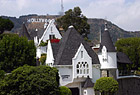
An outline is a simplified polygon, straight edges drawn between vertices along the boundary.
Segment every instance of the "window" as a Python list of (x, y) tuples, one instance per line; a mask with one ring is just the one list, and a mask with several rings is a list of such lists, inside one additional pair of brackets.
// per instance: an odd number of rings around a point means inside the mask
[(83, 58), (83, 51), (81, 51), (81, 58)]
[(51, 34), (53, 31), (52, 30), (52, 26), (51, 29)]
[(78, 64), (76, 66), (76, 71), (78, 75), (80, 74), (81, 76), (82, 74), (85, 75), (89, 74), (89, 66), (87, 62), (78, 62)]
[(55, 35), (49, 35), (49, 39), (55, 39)]

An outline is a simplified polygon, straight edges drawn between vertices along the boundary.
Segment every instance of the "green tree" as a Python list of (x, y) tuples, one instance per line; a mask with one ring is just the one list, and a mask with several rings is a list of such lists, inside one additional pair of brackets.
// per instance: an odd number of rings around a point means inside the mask
[(3, 37), (1, 37), (0, 44), (0, 69), (5, 71), (6, 72), (10, 72), (14, 69), (18, 68), (19, 66), (23, 66), (25, 64), (32, 65), (36, 65), (35, 62), (36, 51), (36, 47), (34, 46), (34, 42), (32, 41), (28, 41), (27, 38), (23, 37), (19, 37), (18, 35), (14, 34), (5, 34), (3, 35), (2, 33)]
[(72, 93), (70, 89), (64, 86), (59, 87), (60, 89), (60, 90), (59, 93), (60, 91), (59, 95), (72, 95)]
[(95, 84), (94, 87), (95, 91), (97, 91), (101, 92), (101, 95), (113, 95), (118, 89), (118, 82), (111, 77), (103, 77), (99, 79), (98, 79)]
[(128, 69), (138, 69), (139, 66), (140, 68), (140, 51), (139, 53), (140, 49), (140, 38), (136, 38), (138, 37), (134, 38), (127, 38), (123, 39), (125, 38), (118, 40), (115, 44), (116, 48), (117, 46), (117, 51), (125, 53), (130, 59), (131, 60), (133, 64), (131, 64), (127, 65)]
[(88, 23), (87, 22), (88, 18), (87, 20), (86, 16), (83, 15), (81, 9), (78, 7), (74, 7), (73, 11), (72, 9), (70, 9), (64, 13), (66, 14), (60, 18), (57, 19), (58, 28), (59, 27), (61, 27), (66, 31), (70, 25), (73, 25), (75, 28), (80, 34), (85, 36), (86, 38), (87, 36), (87, 35), (89, 32), (90, 27)]
[(2, 18), (1, 16), (0, 18), (0, 34), (4, 33), (3, 32), (7, 30), (8, 31), (10, 31), (14, 26), (13, 22), (11, 20)]
[(23, 67), (20, 67), (16, 69), (9, 74), (5, 76), (4, 80), (0, 82), (0, 95), (59, 95), (56, 93), (59, 93), (59, 81), (58, 70), (56, 68), (47, 66), (36, 66), (36, 67), (24, 65)]

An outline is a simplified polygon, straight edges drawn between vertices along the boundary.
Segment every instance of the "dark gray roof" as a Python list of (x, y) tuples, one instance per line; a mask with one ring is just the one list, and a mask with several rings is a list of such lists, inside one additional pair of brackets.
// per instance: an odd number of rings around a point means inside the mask
[(89, 77), (89, 75), (85, 81), (85, 84), (84, 82), (83, 88), (93, 87), (94, 85), (94, 84)]
[(117, 63), (126, 64), (131, 64), (132, 63), (128, 57), (127, 55), (122, 52), (117, 52)]
[(90, 47), (81, 36), (74, 28), (69, 28), (66, 32), (63, 37), (59, 43), (59, 47), (60, 46), (58, 51), (56, 59), (54, 64), (57, 65), (72, 65), (72, 59), (76, 53), (81, 44), (81, 42), (84, 46), (89, 55), (92, 59), (92, 64), (99, 64), (99, 60), (97, 55)]
[(59, 43), (51, 43), (53, 52), (54, 59), (56, 59), (56, 58), (58, 51), (59, 47)]
[(19, 34), (20, 37), (27, 37), (29, 41), (30, 39), (31, 41), (31, 38), (25, 25), (25, 23), (23, 23), (22, 28), (22, 29)]
[(99, 51), (101, 51), (102, 47), (105, 46), (106, 47), (108, 52), (116, 52), (115, 47), (113, 43), (108, 30), (106, 30), (102, 33), (101, 38), (101, 42)]

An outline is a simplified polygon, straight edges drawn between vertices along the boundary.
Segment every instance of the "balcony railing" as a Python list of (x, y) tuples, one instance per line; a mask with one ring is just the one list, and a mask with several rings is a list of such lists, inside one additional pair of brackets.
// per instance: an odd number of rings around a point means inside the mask
[(130, 76), (135, 75), (136, 76), (140, 76), (140, 71), (136, 70), (119, 70), (119, 76)]

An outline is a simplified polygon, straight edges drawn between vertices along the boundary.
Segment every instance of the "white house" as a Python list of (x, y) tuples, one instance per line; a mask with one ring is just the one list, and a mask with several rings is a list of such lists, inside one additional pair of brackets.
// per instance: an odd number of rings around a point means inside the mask
[(47, 47), (47, 52), (46, 65), (53, 66), (51, 67), (55, 67), (59, 70), (60, 80), (60, 86), (66, 86), (71, 89), (72, 93), (72, 95), (95, 95), (95, 92), (93, 88), (95, 81), (101, 77), (113, 77), (115, 80), (117, 77), (117, 62), (122, 63), (120, 64), (126, 63), (130, 63), (129, 60), (126, 62), (122, 61), (124, 60), (119, 56), (123, 54), (117, 54), (109, 33), (108, 29), (106, 27), (102, 34), (100, 46), (98, 46), (98, 51), (96, 54), (94, 51), (81, 36), (72, 26), (70, 26), (59, 43), (50, 43), (50, 40)]
[[(85, 41), (81, 36), (73, 27), (69, 27), (69, 29), (68, 29), (59, 43), (49, 43), (48, 46), (49, 52), (47, 52), (47, 54), (48, 56), (51, 50), (53, 54), (54, 55), (52, 55), (46, 59), (46, 64), (49, 65), (56, 67), (59, 71), (60, 77), (60, 86), (66, 86), (70, 88), (73, 94), (74, 95), (95, 95), (90, 93), (94, 92), (93, 86), (96, 81), (96, 80), (100, 78), (100, 65), (97, 54), (92, 50), (92, 49)], [(54, 61), (51, 63), (48, 61), (50, 57), (54, 57)], [(51, 45), (52, 47), (49, 46)]]

